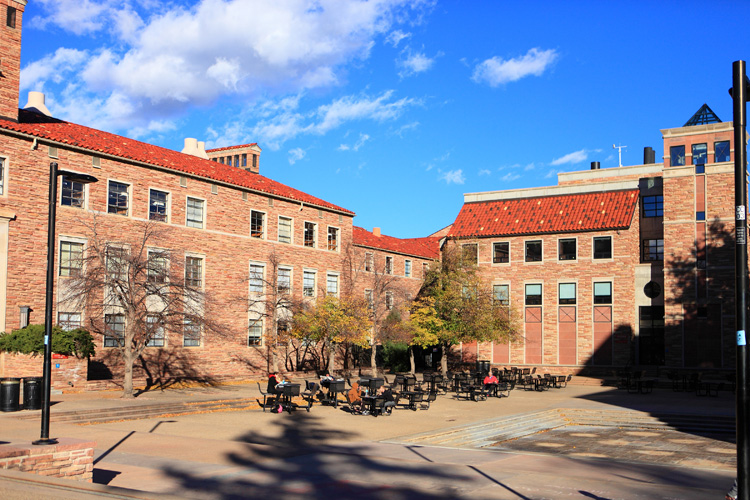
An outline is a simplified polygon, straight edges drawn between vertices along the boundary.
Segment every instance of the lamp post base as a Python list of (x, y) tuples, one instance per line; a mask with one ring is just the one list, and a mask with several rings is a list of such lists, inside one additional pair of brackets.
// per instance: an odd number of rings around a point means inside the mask
[(53, 445), (58, 444), (58, 443), (57, 439), (53, 438), (43, 438), (45, 439), (40, 439), (33, 441), (32, 440), (32, 445), (40, 446), (43, 445)]

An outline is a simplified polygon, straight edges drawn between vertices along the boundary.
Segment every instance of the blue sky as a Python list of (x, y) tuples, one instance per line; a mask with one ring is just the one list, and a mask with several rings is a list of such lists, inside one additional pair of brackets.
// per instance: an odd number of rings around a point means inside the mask
[(600, 161), (603, 169), (617, 167), (618, 159), (612, 144), (623, 145), (623, 165), (641, 164), (645, 146), (654, 147), (658, 162), (663, 154), (660, 129), (681, 126), (706, 102), (723, 121), (732, 121), (731, 82), (733, 61), (750, 58), (750, 1), (536, 1), (274, 0), (29, 0), (24, 18), (21, 107), (29, 90), (43, 91), (53, 116), (181, 151), (185, 136), (207, 141), (207, 148), (255, 142), (262, 147), (261, 174), (356, 212), (355, 224), (401, 238), (425, 236), (453, 222), (463, 202), (463, 193), (555, 185), (557, 172), (589, 169), (590, 161)]

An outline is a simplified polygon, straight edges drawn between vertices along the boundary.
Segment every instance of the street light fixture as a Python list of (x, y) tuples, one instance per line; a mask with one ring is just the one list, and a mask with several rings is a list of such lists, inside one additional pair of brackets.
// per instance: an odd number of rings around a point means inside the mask
[(51, 378), (51, 357), (52, 352), (51, 337), (53, 314), (54, 269), (55, 237), (55, 226), (57, 195), (57, 177), (63, 175), (72, 181), (87, 184), (99, 181), (95, 176), (60, 170), (56, 162), (51, 162), (49, 178), (49, 204), (48, 227), (47, 261), (45, 319), (44, 354), (43, 371), (42, 410), (41, 433), (40, 439), (31, 443), (35, 445), (43, 445), (56, 444), (57, 440), (49, 438)]

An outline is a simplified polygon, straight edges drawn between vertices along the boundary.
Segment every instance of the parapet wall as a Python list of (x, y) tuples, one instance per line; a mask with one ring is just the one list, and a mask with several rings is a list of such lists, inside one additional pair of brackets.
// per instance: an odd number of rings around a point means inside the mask
[(41, 475), (92, 482), (93, 474), (93, 461), (95, 442), (69, 438), (60, 438), (57, 444), (36, 446), (28, 442), (12, 442), (0, 445), (0, 468), (33, 473)]

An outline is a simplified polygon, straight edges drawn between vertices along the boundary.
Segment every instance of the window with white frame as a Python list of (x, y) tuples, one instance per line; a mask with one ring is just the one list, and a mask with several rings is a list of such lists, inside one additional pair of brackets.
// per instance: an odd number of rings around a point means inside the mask
[(338, 251), (339, 245), (339, 229), (334, 227), (328, 227), (327, 249), (330, 251)]
[(338, 295), (339, 289), (339, 276), (336, 274), (332, 274), (327, 274), (326, 286), (326, 290), (328, 295)]
[(538, 262), (542, 261), (542, 240), (533, 240), (531, 241), (525, 241), (525, 262)]
[(559, 305), (576, 305), (576, 283), (559, 283), (558, 286), (559, 289), (558, 296)]
[(601, 237), (593, 237), (593, 259), (612, 259), (612, 236), (603, 236)]
[(394, 306), (394, 295), (392, 291), (386, 291), (385, 294), (385, 304), (386, 310), (392, 310)]
[(510, 254), (509, 246), (509, 242), (494, 242), (493, 245), (493, 263), (509, 263), (509, 252)]
[(62, 206), (68, 206), (78, 208), (84, 208), (85, 204), (85, 186), (83, 183), (72, 180), (66, 176), (62, 176), (61, 197), (60, 202)]
[(127, 249), (115, 246), (107, 246), (106, 251), (106, 266), (108, 279), (112, 280), (127, 281), (129, 269), (128, 254)]
[(264, 291), (264, 276), (265, 266), (261, 264), (251, 263), (249, 273), (249, 292), (257, 294), (262, 294)]
[(124, 338), (125, 320), (124, 314), (118, 314), (105, 314), (105, 321), (104, 347), (117, 347), (121, 346)]
[(147, 339), (146, 347), (164, 347), (166, 338), (165, 333), (165, 329), (163, 323), (158, 315), (151, 314), (146, 316), (146, 331)]
[(509, 306), (509, 284), (494, 284), (493, 287), (493, 304), (501, 306)]
[(262, 320), (258, 319), (254, 320), (249, 320), (248, 337), (248, 346), (258, 346), (262, 345), (262, 330), (263, 324)]
[(412, 274), (412, 264), (411, 260), (406, 259), (404, 265), (404, 276), (408, 278), (410, 278)]
[(265, 237), (265, 213), (253, 210), (252, 209), (251, 214), (250, 237), (262, 239)]
[(151, 189), (149, 193), (149, 220), (167, 222), (168, 210), (168, 194), (167, 192)]
[(185, 284), (189, 287), (196, 289), (202, 289), (203, 283), (203, 258), (196, 256), (187, 256), (185, 263)]
[(68, 331), (76, 329), (82, 327), (82, 318), (81, 313), (77, 312), (58, 312), (58, 324), (63, 330)]
[(478, 244), (466, 244), (462, 246), (462, 262), (469, 264), (477, 264), (478, 260)]
[(393, 257), (391, 256), (386, 256), (385, 259), (385, 268), (384, 270), (385, 274), (392, 275), (393, 273)]
[(287, 217), (279, 217), (278, 222), (278, 241), (282, 243), (292, 243), (292, 219)]
[(124, 183), (110, 180), (108, 184), (108, 213), (109, 213), (127, 216), (129, 212), (129, 185)]
[(291, 293), (291, 277), (292, 269), (288, 268), (279, 267), (277, 273), (277, 287), (278, 293), (285, 294)]
[(186, 214), (186, 227), (203, 228), (204, 226), (204, 207), (205, 203), (204, 200), (195, 198), (187, 197)]
[(303, 295), (309, 297), (315, 296), (316, 278), (316, 272), (311, 270), (303, 270)]
[(60, 241), (60, 253), (59, 276), (80, 276), (83, 266), (83, 255), (84, 247), (83, 243), (67, 241)]
[(304, 222), (304, 247), (316, 248), (316, 228), (317, 224), (310, 222)]
[(558, 260), (577, 260), (577, 240), (574, 238), (564, 238), (558, 240)]
[(612, 282), (594, 282), (593, 291), (593, 304), (612, 304)]
[(366, 252), (365, 257), (365, 271), (368, 272), (373, 272), (374, 268), (374, 254), (370, 252)]
[(201, 338), (201, 330), (200, 325), (195, 322), (192, 318), (186, 317), (183, 324), (183, 346), (187, 347), (191, 347), (200, 346)]
[(167, 281), (168, 261), (166, 252), (162, 250), (148, 250), (147, 271), (147, 282), (154, 284), (163, 284)]
[(372, 311), (374, 310), (374, 303), (373, 290), (369, 289), (367, 289), (364, 291), (366, 303), (369, 310)]
[(525, 284), (525, 305), (529, 306), (534, 305), (542, 305), (542, 284)]

